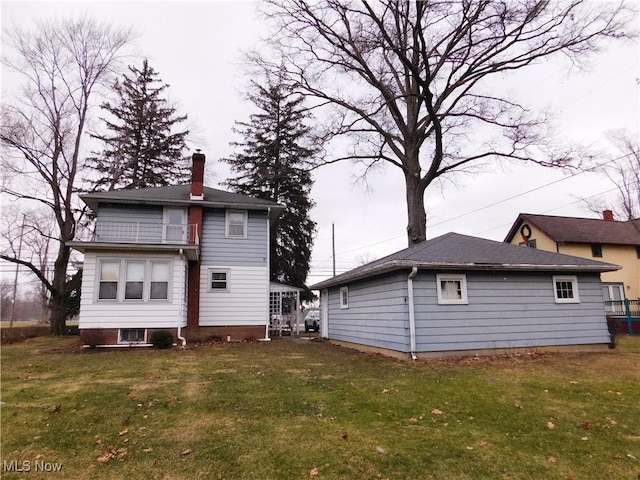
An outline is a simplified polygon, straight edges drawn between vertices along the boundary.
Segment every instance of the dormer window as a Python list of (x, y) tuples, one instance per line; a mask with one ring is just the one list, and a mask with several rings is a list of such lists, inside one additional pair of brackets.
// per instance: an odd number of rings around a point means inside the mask
[(600, 258), (603, 257), (602, 249), (602, 245), (600, 244), (593, 244), (591, 245), (592, 257), (596, 258)]
[(226, 237), (231, 238), (247, 238), (247, 220), (248, 216), (246, 210), (226, 210)]

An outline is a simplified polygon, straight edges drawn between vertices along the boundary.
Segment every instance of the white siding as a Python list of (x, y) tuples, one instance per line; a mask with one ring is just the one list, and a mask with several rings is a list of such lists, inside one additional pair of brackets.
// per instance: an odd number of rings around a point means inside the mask
[[(268, 295), (269, 291), (268, 272), (266, 267), (258, 267), (219, 265), (201, 265), (200, 315), (200, 326), (231, 326), (268, 325)], [(226, 291), (211, 290), (209, 283), (209, 275), (211, 270), (228, 272), (228, 287)]]
[[(186, 282), (185, 269), (186, 261), (178, 255), (154, 254), (115, 255), (100, 254), (85, 252), (79, 323), (79, 329), (106, 328), (176, 328), (179, 321), (182, 326), (186, 326)], [(100, 259), (166, 260), (171, 261), (171, 281), (169, 287), (169, 301), (113, 301), (97, 300), (96, 289), (97, 274), (96, 269)]]

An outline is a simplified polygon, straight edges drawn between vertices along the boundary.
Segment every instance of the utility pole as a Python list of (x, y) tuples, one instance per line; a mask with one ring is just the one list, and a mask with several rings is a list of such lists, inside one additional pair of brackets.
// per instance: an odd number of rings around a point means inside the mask
[(335, 278), (336, 274), (336, 266), (335, 245), (335, 226), (333, 222), (332, 223), (332, 249), (333, 269), (333, 275)]
[[(16, 268), (14, 280), (12, 300), (9, 327), (12, 328), (14, 320), (15, 312), (15, 307), (17, 291), (17, 286), (19, 270), (19, 265), (20, 264), (16, 263)], [(23, 219), (21, 227), (21, 230), (17, 255), (17, 258), (20, 259), (25, 221), (25, 216), (23, 213)]]

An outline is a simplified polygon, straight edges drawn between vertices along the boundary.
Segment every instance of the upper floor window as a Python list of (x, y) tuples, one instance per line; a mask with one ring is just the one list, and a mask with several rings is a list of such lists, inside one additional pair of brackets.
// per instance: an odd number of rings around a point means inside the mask
[(247, 222), (248, 216), (246, 210), (226, 210), (226, 226), (225, 231), (226, 237), (235, 238), (247, 238)]
[(468, 304), (466, 275), (462, 274), (437, 274), (436, 277), (438, 301), (439, 304)]
[(602, 245), (600, 244), (593, 244), (591, 245), (592, 257), (602, 258), (601, 257), (603, 256), (602, 249)]
[(577, 277), (575, 276), (553, 276), (554, 293), (555, 303), (580, 303), (579, 297)]

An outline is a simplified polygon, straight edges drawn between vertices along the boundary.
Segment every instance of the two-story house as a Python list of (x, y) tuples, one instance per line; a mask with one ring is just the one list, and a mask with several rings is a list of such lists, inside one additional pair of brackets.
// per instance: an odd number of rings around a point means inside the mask
[(527, 246), (553, 252), (620, 265), (620, 270), (602, 273), (604, 300), (640, 299), (640, 219), (628, 221), (615, 221), (612, 210), (605, 210), (601, 219), (541, 215), (521, 213), (513, 224), (504, 241), (508, 243)]
[(84, 253), (84, 262), (79, 326), (84, 343), (95, 345), (147, 345), (154, 330), (170, 330), (176, 339), (185, 342), (185, 338), (230, 337), (234, 339), (267, 338), (269, 330), (269, 234), (271, 224), (278, 216), (284, 207), (272, 202), (207, 187), (203, 185), (205, 156), (199, 152), (192, 156), (192, 183), (185, 185), (91, 193), (80, 197), (96, 213), (95, 234), (87, 241), (74, 241), (69, 245)]

